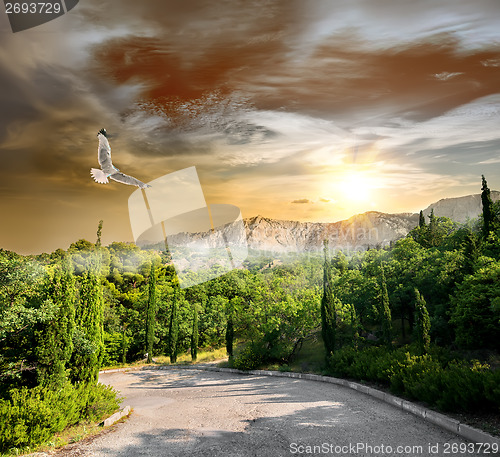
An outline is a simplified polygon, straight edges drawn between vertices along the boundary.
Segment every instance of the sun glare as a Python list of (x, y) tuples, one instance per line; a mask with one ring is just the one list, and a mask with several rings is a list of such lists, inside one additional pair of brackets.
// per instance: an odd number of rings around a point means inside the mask
[(374, 192), (377, 186), (372, 177), (367, 172), (351, 171), (338, 181), (337, 191), (339, 192), (339, 195), (343, 200), (361, 204), (372, 204), (374, 199)]

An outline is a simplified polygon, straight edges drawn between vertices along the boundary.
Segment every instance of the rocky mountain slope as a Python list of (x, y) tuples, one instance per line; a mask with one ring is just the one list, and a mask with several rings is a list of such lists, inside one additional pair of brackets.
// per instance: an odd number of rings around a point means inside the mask
[(275, 220), (259, 216), (244, 220), (246, 228), (248, 246), (253, 249), (268, 251), (291, 252), (317, 251), (322, 249), (324, 239), (328, 240), (330, 249), (357, 250), (364, 250), (369, 247), (382, 246), (402, 237), (418, 224), (418, 215), (409, 213), (399, 214), (389, 214), (373, 211), (354, 216), (346, 220), (333, 223), (318, 223)]
[[(423, 212), (427, 217), (430, 214), (432, 209), (434, 209), (434, 215), (441, 217), (447, 217), (457, 222), (462, 223), (466, 222), (469, 219), (473, 219), (479, 216), (482, 212), (481, 194), (476, 194), (460, 197), (442, 199), (428, 206)], [(500, 200), (500, 192), (496, 191), (491, 191), (491, 197), (493, 201)]]
[[(275, 220), (259, 216), (244, 220), (247, 233), (247, 241), (250, 248), (268, 251), (291, 252), (317, 251), (322, 249), (324, 239), (328, 239), (330, 249), (355, 250), (363, 250), (369, 247), (384, 246), (407, 235), (409, 231), (418, 225), (418, 214), (407, 213), (391, 214), (372, 211), (357, 215), (345, 220), (332, 223), (318, 223)], [(433, 208), (435, 216), (442, 217), (448, 217), (458, 222), (463, 223), (470, 219), (476, 218), (482, 211), (481, 196), (478, 194), (461, 197), (442, 199), (426, 208), (423, 212), (427, 218)], [(492, 191), (491, 196), (493, 201), (500, 200), (500, 192)]]
[[(233, 240), (235, 246), (245, 246), (245, 241), (250, 249), (273, 252), (311, 252), (323, 250), (323, 240), (328, 240), (330, 249), (334, 250), (341, 249), (345, 251), (365, 250), (371, 247), (385, 246), (407, 235), (409, 231), (418, 225), (419, 214), (415, 213), (390, 214), (373, 211), (356, 215), (346, 220), (330, 223), (320, 223), (277, 220), (260, 216), (249, 218), (243, 220), (246, 233), (246, 240), (243, 232), (233, 232), (229, 238)], [(448, 217), (460, 223), (477, 217), (482, 211), (480, 194), (443, 199), (428, 206), (423, 212), (427, 218), (433, 209), (437, 217)], [(180, 233), (170, 238), (171, 246), (196, 246), (201, 249), (224, 248), (232, 227), (228, 226), (225, 230), (217, 230), (209, 236), (205, 233), (190, 234)], [(500, 192), (491, 191), (492, 201), (500, 200)]]

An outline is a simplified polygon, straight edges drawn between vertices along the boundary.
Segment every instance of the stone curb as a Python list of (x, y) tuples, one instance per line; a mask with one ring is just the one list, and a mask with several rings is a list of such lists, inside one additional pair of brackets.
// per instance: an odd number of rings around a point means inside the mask
[(107, 427), (112, 425), (123, 417), (128, 415), (130, 412), (130, 406), (127, 405), (127, 406), (122, 409), (122, 410), (115, 413), (103, 421), (99, 424), (100, 426)]
[(246, 371), (230, 368), (224, 368), (213, 366), (174, 365), (170, 366), (150, 366), (127, 368), (121, 368), (101, 371), (100, 374), (107, 373), (128, 371), (147, 370), (190, 369), (205, 371), (210, 371), (248, 375), (285, 377), (308, 380), (319, 382), (326, 382), (346, 387), (360, 392), (375, 398), (412, 414), (422, 419), (457, 435), (471, 442), (480, 443), (498, 444), (500, 447), (500, 439), (483, 431), (462, 423), (437, 412), (425, 408), (403, 399), (365, 385), (343, 379), (306, 373), (272, 371), (262, 370), (252, 370)]

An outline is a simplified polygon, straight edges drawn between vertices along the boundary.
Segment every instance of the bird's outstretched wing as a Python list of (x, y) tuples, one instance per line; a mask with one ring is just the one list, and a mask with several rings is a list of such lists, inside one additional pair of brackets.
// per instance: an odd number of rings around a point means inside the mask
[(118, 182), (119, 182), (130, 185), (134, 185), (140, 188), (145, 188), (152, 187), (148, 184), (146, 184), (135, 178), (131, 176), (125, 174), (121, 172), (116, 172), (112, 174), (108, 177), (110, 178)]
[(133, 177), (120, 172), (112, 163), (111, 156), (111, 149), (107, 137), (106, 129), (101, 129), (97, 135), (99, 141), (98, 152), (98, 160), (102, 170), (91, 168), (91, 175), (95, 181), (101, 184), (105, 184), (108, 183), (108, 177), (118, 182), (143, 188), (152, 187)]
[(111, 156), (111, 149), (106, 135), (106, 131), (103, 129), (101, 129), (97, 136), (99, 140), (98, 151), (98, 161), (100, 165), (102, 170), (107, 173), (110, 173), (115, 170), (115, 168), (112, 163)]
[(95, 182), (102, 184), (106, 184), (109, 182), (108, 179), (108, 175), (101, 170), (102, 169), (91, 168), (91, 172), (90, 173)]

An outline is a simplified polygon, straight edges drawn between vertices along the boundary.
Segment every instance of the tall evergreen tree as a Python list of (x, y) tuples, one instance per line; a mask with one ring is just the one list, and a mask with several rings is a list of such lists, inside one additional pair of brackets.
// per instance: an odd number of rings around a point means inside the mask
[(171, 363), (176, 363), (177, 359), (179, 325), (177, 316), (179, 295), (179, 289), (178, 285), (175, 285), (171, 309), (169, 327), (169, 332), (168, 336), (167, 347)]
[(426, 224), (424, 215), (422, 210), (421, 209), (419, 216), (419, 227), (421, 228), (426, 227)]
[(383, 265), (380, 268), (380, 310), (381, 326), (382, 340), (388, 347), (392, 347), (392, 318), (387, 288), (385, 275)]
[(100, 220), (98, 225), (97, 234), (96, 247), (99, 248), (101, 247), (101, 236), (102, 232), (103, 220)]
[(438, 222), (436, 217), (434, 214), (434, 208), (433, 210), (432, 208), (430, 216), (429, 214), (428, 236), (428, 242), (429, 246), (437, 246), (438, 242)]
[(490, 232), (493, 228), (494, 216), (493, 207), (493, 203), (491, 199), (490, 190), (488, 187), (487, 182), (483, 174), (482, 177), (482, 189), (481, 197), (483, 212), (482, 211), (483, 219), (483, 229), (482, 227), (483, 238), (486, 240), (488, 237)]
[(423, 246), (428, 246), (428, 227), (425, 221), (425, 217), (421, 209), (419, 216), (419, 223), (417, 227), (410, 231), (409, 235), (418, 243)]
[(92, 254), (90, 257), (90, 262), (87, 267), (96, 273), (95, 274), (99, 276), (102, 272), (103, 258), (103, 254), (104, 250), (101, 245), (101, 239), (103, 223), (103, 220), (100, 220), (98, 225), (97, 234), (96, 232), (97, 237), (95, 245), (91, 247)]
[(424, 354), (428, 352), (430, 344), (430, 331), (431, 327), (430, 318), (426, 305), (424, 298), (416, 288), (414, 289), (415, 297), (416, 323), (416, 333), (417, 341), (421, 354)]
[(71, 377), (74, 382), (82, 381), (92, 383), (97, 383), (98, 374), (104, 353), (103, 330), (103, 294), (99, 276), (93, 270), (86, 270), (81, 277), (80, 299), (76, 309), (76, 322), (77, 328), (75, 334), (75, 350), (72, 361), (72, 370)]
[(121, 361), (124, 365), (126, 363), (127, 345), (127, 328), (125, 324), (123, 324), (122, 329), (121, 352), (122, 350), (121, 357)]
[(461, 247), (462, 247), (464, 256), (464, 263), (463, 270), (464, 274), (473, 274), (476, 262), (479, 256), (479, 250), (476, 242), (476, 238), (475, 234), (469, 231), (465, 237)]
[(335, 352), (336, 330), (336, 299), (333, 292), (332, 276), (331, 269), (331, 264), (328, 258), (328, 243), (325, 239), (324, 244), (324, 261), (323, 294), (321, 302), (322, 337), (326, 351), (327, 357)]
[(234, 333), (234, 329), (233, 314), (234, 313), (230, 312), (227, 319), (226, 334), (226, 348), (229, 358), (233, 358), (233, 353)]
[(148, 286), (148, 300), (146, 314), (146, 333), (145, 350), (147, 354), (147, 362), (150, 363), (152, 362), (152, 358), (154, 341), (155, 331), (156, 309), (156, 268), (154, 262), (152, 263), (150, 272)]
[(76, 293), (75, 280), (68, 261), (63, 261), (62, 265), (56, 266), (53, 277), (48, 287), (48, 295), (57, 308), (53, 319), (43, 324), (36, 333), (37, 344), (36, 351), (38, 370), (37, 368), (38, 383), (58, 387), (62, 386), (66, 380), (66, 366), (70, 359), (73, 351), (73, 334), (75, 326), (75, 303)]
[(359, 320), (354, 305), (352, 305), (351, 308), (351, 317), (352, 335), (352, 339), (353, 345), (356, 349), (358, 348), (359, 334), (359, 327), (360, 329)]
[(193, 303), (193, 318), (192, 322), (191, 341), (191, 355), (192, 361), (197, 361), (197, 356), (199, 340), (198, 317), (198, 310), (197, 303)]

